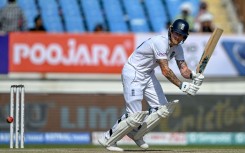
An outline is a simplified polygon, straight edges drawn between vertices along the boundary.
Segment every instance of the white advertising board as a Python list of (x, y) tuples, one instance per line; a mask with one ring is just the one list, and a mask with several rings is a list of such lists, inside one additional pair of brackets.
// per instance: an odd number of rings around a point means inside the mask
[[(222, 35), (206, 68), (204, 72), (205, 76), (218, 76), (216, 77), (223, 76), (238, 76), (239, 74), (235, 67), (233, 63), (224, 49), (222, 45), (222, 41), (226, 39), (234, 39), (241, 40), (245, 41), (245, 37), (243, 36), (226, 36)], [(182, 45), (184, 50), (185, 59), (188, 65), (191, 70), (195, 70), (198, 63), (204, 50), (206, 44), (211, 34), (202, 34), (192, 33)], [(157, 34), (137, 34), (136, 37), (136, 46), (140, 44), (144, 41), (150, 37), (151, 37)], [(176, 64), (175, 60), (171, 60), (170, 62), (169, 60), (169, 65), (174, 72), (178, 75), (180, 75), (178, 68)], [(160, 72), (158, 68), (156, 70), (156, 74), (160, 76)]]

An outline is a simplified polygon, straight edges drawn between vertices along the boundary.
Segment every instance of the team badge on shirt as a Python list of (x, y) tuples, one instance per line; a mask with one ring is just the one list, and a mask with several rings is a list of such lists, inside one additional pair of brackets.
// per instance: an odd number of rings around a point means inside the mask
[(131, 95), (134, 96), (135, 96), (135, 90), (133, 88), (131, 91)]

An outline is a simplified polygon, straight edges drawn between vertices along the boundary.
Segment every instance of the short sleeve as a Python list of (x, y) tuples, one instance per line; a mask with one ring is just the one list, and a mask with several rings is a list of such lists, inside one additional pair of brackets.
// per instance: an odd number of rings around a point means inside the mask
[(152, 44), (151, 45), (153, 46), (151, 46), (153, 50), (155, 58), (158, 59), (168, 59), (167, 55), (168, 45), (168, 39), (164, 37), (158, 36), (160, 37), (157, 37), (152, 40)]
[(177, 48), (176, 57), (175, 55), (175, 60), (186, 60), (184, 58), (184, 54), (183, 49), (181, 45), (178, 45)]

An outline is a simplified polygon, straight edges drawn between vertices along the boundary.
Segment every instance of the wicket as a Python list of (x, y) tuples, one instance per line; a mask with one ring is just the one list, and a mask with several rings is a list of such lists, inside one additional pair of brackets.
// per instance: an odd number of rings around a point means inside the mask
[[(24, 101), (24, 93), (25, 95), (24, 85), (11, 85), (10, 92), (10, 116), (14, 118), (14, 120), (11, 124), (10, 122), (10, 148), (14, 148), (14, 144), (15, 144), (15, 148), (19, 148), (19, 141), (20, 143), (20, 148), (24, 148), (24, 110), (25, 106)], [(15, 127), (15, 131), (14, 133), (14, 129)], [(15, 139), (15, 143), (14, 141)]]

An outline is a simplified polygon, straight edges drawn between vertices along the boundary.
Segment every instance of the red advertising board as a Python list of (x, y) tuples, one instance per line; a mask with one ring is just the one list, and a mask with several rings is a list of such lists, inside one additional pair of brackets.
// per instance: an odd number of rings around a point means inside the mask
[(11, 33), (9, 38), (10, 40), (9, 60), (9, 64), (10, 72), (54, 72), (77, 73), (120, 73), (122, 68), (128, 57), (132, 52), (135, 47), (134, 38), (133, 34), (57, 34), (35, 33)]

